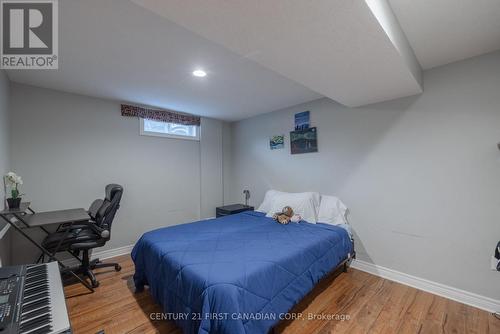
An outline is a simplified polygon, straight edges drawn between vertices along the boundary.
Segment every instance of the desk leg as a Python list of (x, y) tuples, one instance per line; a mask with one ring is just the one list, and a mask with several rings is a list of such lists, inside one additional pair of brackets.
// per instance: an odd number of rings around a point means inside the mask
[[(24, 220), (21, 216), (23, 215), (13, 214), (12, 214), (16, 219), (22, 223), (23, 223), (26, 228), (30, 228), (30, 227)], [(38, 258), (37, 257), (36, 263), (43, 263), (44, 261), (44, 253), (42, 252)], [(49, 233), (44, 227), (40, 226), (41, 229), (48, 235), (49, 235)], [(29, 207), (28, 206), (28, 210), (32, 213), (30, 214), (35, 214), (35, 211)]]
[[(74, 224), (74, 222), (71, 222), (66, 229), (63, 236), (58, 243), (52, 254), (55, 255), (59, 250), (62, 245), (63, 241), (66, 240), (66, 239), (69, 234), (71, 230), (71, 228)], [(81, 263), (82, 263), (82, 260), (71, 252), (69, 250), (66, 252), (70, 254), (75, 258)]]
[(61, 237), (57, 245), (52, 254), (54, 256), (59, 250), (63, 242), (68, 236), (70, 231), (73, 224), (73, 221), (70, 226), (70, 228), (66, 229), (62, 238)]
[(58, 262), (59, 266), (65, 271), (70, 273), (73, 276), (83, 285), (92, 292), (95, 290), (85, 281), (72, 271), (69, 267), (65, 265), (54, 255), (34, 240), (15, 224), (11, 222), (9, 218), (2, 215), (0, 215), (4, 220), (18, 231), (22, 235), (40, 250), (44, 254), (48, 256), (52, 260)]
[[(30, 228), (30, 226), (26, 223), (22, 217), (22, 215), (14, 214), (13, 215), (14, 217), (21, 222), (28, 228)], [(39, 263), (41, 259), (43, 263), (44, 258), (44, 254), (42, 253), (38, 258), (35, 263)], [(72, 252), (68, 251), (68, 253), (78, 260), (81, 264), (82, 260), (79, 257), (75, 256)], [(42, 226), (38, 227), (48, 235), (50, 234), (48, 230)], [(28, 210), (32, 213), (30, 214), (35, 214), (35, 211), (29, 207), (28, 206)], [(60, 247), (61, 246), (61, 242), (60, 242), (57, 247), (55, 253), (54, 251), (54, 255)], [(72, 226), (74, 222), (72, 222), (70, 226)]]

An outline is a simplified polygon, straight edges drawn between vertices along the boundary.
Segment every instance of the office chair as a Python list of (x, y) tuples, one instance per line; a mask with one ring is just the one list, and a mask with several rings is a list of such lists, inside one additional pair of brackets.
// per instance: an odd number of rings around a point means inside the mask
[(93, 287), (97, 287), (99, 284), (92, 270), (97, 268), (114, 267), (116, 271), (120, 271), (122, 267), (117, 263), (104, 263), (97, 259), (90, 261), (89, 250), (104, 246), (111, 236), (111, 229), (114, 218), (119, 207), (123, 191), (123, 187), (116, 184), (110, 184), (105, 187), (105, 200), (95, 200), (90, 207), (88, 212), (90, 218), (88, 223), (79, 223), (76, 225), (63, 227), (56, 232), (47, 236), (41, 244), (48, 250), (52, 251), (56, 249), (60, 252), (65, 251), (69, 251), (78, 254), (82, 253), (81, 264), (72, 270), (89, 278)]

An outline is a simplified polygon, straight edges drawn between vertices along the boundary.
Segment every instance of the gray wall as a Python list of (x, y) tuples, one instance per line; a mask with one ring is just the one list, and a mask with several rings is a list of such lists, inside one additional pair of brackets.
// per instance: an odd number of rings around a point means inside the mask
[[(3, 70), (0, 70), (0, 175), (3, 177), (4, 174), (9, 171), (10, 165), (10, 153), (9, 136), (10, 132), (9, 115), (8, 108), (9, 110), (9, 87), (10, 83), (6, 74)], [(3, 209), (4, 207), (4, 192), (3, 181), (0, 180), (0, 195), (2, 203), (0, 204), (0, 208)]]
[[(231, 191), (232, 169), (232, 130), (231, 132), (232, 127), (230, 123), (224, 123), (222, 132), (223, 136), (223, 201), (225, 205), (230, 204), (231, 200)], [(242, 197), (244, 195), (240, 194)]]
[(223, 122), (217, 120), (204, 118), (201, 130), (201, 152), (201, 167), (200, 171), (201, 179), (201, 190), (200, 194), (201, 208), (201, 218), (210, 218), (215, 217), (215, 208), (223, 203)]
[[(10, 132), (9, 115), (9, 81), (4, 71), (0, 69), (0, 176), (2, 177), (9, 171), (10, 167), (9, 136)], [(10, 232), (9, 232), (0, 239), (0, 266), (7, 265), (10, 261)], [(3, 180), (0, 178), (0, 210), (4, 209), (4, 193)], [(4, 227), (4, 223), (0, 221), (0, 230)]]
[[(349, 109), (327, 99), (320, 100), (238, 122), (232, 125), (232, 169), (228, 180), (230, 192), (225, 200), (241, 202), (241, 190), (247, 187), (253, 192), (252, 203), (258, 206), (267, 189), (273, 188), (288, 191), (317, 191), (340, 196), (351, 209), (351, 220), (356, 236), (356, 246), (359, 258), (382, 266), (500, 300), (499, 273), (489, 270), (490, 258), (500, 235), (500, 154), (495, 144), (500, 140), (500, 53), (498, 52), (424, 72), (425, 91), (422, 95), (360, 108)], [(319, 153), (290, 155), (289, 132), (293, 127), (293, 114), (310, 109), (312, 126), (318, 126), (319, 142)], [(286, 146), (284, 150), (270, 151), (268, 137), (286, 133)]]
[[(104, 187), (107, 183), (115, 182), (123, 185), (125, 190), (121, 207), (113, 226), (111, 241), (102, 249), (110, 249), (133, 244), (143, 232), (165, 226), (183, 223), (208, 216), (214, 216), (215, 206), (222, 204), (222, 157), (221, 150), (222, 126), (219, 121), (202, 119), (202, 142), (146, 136), (139, 136), (139, 120), (135, 118), (121, 116), (119, 102), (105, 100), (12, 83), (11, 90), (12, 127), (16, 130), (12, 135), (12, 167), (24, 180), (23, 191), (35, 210), (39, 211), (77, 207), (88, 207), (94, 199), (103, 197)], [(28, 262), (33, 260), (34, 251), (23, 239), (16, 237), (13, 241), (13, 261), (18, 262)]]

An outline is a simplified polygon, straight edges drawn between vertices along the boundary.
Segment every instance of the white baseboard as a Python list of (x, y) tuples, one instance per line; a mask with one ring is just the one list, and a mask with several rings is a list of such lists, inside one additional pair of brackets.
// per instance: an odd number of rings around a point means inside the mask
[(380, 277), (406, 285), (434, 294), (471, 306), (491, 312), (498, 312), (500, 309), (500, 300), (497, 300), (473, 293), (435, 282), (407, 274), (391, 269), (376, 265), (360, 260), (355, 260), (351, 263), (351, 267)]
[[(376, 265), (360, 260), (355, 260), (351, 263), (351, 267), (380, 277), (406, 285), (468, 305), (491, 312), (498, 312), (500, 309), (500, 300), (497, 300), (435, 282), (407, 274), (391, 269)], [(106, 259), (131, 253), (134, 245), (129, 245), (117, 248), (93, 252), (91, 258)], [(78, 264), (77, 259), (69, 259), (64, 261), (65, 265), (73, 266)]]
[(102, 259), (106, 259), (118, 256), (130, 254), (134, 246), (135, 245), (126, 245), (128, 246), (124, 246), (113, 249), (97, 251), (98, 252), (93, 252), (91, 258), (93, 259), (98, 258)]

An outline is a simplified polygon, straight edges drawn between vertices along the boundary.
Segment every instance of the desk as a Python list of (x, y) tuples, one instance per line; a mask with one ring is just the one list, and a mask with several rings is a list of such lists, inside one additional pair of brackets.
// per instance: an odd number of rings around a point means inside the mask
[(30, 227), (34, 227), (52, 225), (58, 225), (67, 223), (87, 221), (90, 219), (89, 215), (85, 209), (80, 208), (78, 209), (74, 209), (54, 211), (44, 212), (27, 215), (23, 217), (24, 223)]
[[(60, 260), (56, 256), (62, 242), (70, 231), (71, 227), (74, 223), (88, 222), (91, 219), (86, 210), (80, 208), (76, 209), (52, 211), (47, 212), (35, 213), (30, 207), (30, 202), (21, 203), (20, 208), (16, 209), (7, 209), (0, 212), (0, 217), (28, 240), (40, 250), (42, 254), (47, 256), (52, 260), (57, 261), (62, 271), (72, 275), (92, 292), (95, 290), (82, 279)], [(51, 225), (60, 225), (62, 224), (70, 224), (66, 231), (66, 235), (61, 240), (54, 252), (50, 252), (40, 244), (23, 231), (28, 228), (41, 228), (45, 233), (50, 234), (44, 227)]]

